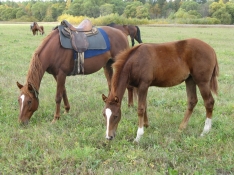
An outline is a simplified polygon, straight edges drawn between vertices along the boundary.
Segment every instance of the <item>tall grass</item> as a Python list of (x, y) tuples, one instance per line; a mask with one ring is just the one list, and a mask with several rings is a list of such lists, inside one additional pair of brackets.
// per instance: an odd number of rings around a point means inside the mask
[[(233, 164), (234, 156), (234, 113), (234, 74), (233, 70), (234, 52), (233, 46), (234, 34), (233, 28), (218, 28), (152, 27), (140, 26), (141, 33), (143, 42), (153, 43), (171, 41), (194, 37), (203, 40), (212, 46), (217, 54), (220, 68), (219, 85), (219, 95), (214, 97), (216, 101), (213, 116), (213, 124), (211, 132), (204, 137), (199, 137), (204, 125), (205, 117), (205, 109), (199, 92), (199, 100), (187, 129), (181, 133), (177, 132), (180, 123), (186, 108), (186, 93), (184, 84), (170, 88), (164, 88), (150, 87), (148, 95), (148, 104), (149, 128), (145, 129), (145, 133), (139, 144), (133, 144), (133, 140), (136, 135), (137, 123), (136, 102), (134, 108), (127, 108), (127, 96), (124, 97), (122, 107), (122, 119), (119, 126), (116, 138), (110, 142), (105, 140), (105, 123), (102, 115), (103, 103), (101, 97), (101, 93), (108, 94), (107, 84), (102, 69), (93, 75), (68, 77), (66, 83), (67, 91), (71, 107), (70, 113), (61, 115), (61, 119), (56, 124), (51, 124), (55, 107), (55, 99), (56, 84), (52, 76), (46, 73), (42, 80), (39, 93), (40, 103), (39, 109), (34, 114), (28, 126), (23, 127), (18, 124), (19, 107), (17, 100), (19, 91), (16, 85), (16, 80), (24, 84), (30, 60), (34, 51), (45, 36), (33, 36), (29, 28), (29, 24), (0, 24), (0, 174), (135, 174), (143, 175), (151, 174), (234, 174)], [(47, 35), (54, 26), (50, 24), (44, 24), (45, 31)]]

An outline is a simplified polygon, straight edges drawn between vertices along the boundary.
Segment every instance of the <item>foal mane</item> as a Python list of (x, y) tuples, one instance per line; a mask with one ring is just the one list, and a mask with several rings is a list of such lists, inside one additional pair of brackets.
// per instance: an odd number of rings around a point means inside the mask
[(119, 82), (122, 71), (125, 65), (129, 59), (132, 53), (135, 52), (140, 45), (136, 45), (138, 46), (135, 46), (131, 48), (129, 48), (122, 52), (118, 54), (115, 60), (117, 60), (113, 63), (112, 68), (113, 66), (113, 70), (112, 87), (115, 92), (117, 87), (117, 86)]

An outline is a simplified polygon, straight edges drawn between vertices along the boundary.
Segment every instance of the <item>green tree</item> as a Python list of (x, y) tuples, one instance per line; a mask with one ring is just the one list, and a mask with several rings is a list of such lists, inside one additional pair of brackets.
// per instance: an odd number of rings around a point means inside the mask
[(23, 9), (22, 8), (18, 8), (18, 10), (16, 14), (16, 19), (18, 19), (22, 17), (23, 16), (27, 15)]
[(84, 15), (83, 12), (82, 8), (83, 9), (82, 5), (84, 1), (85, 0), (74, 0), (71, 4), (69, 8), (67, 8), (69, 9), (65, 11), (65, 13), (75, 16), (79, 16)]
[(232, 2), (227, 2), (226, 5), (226, 9), (229, 14), (230, 14), (232, 19), (231, 24), (234, 24), (234, 3)]
[(220, 20), (222, 24), (231, 24), (232, 20), (231, 14), (230, 14), (227, 12), (225, 7), (223, 7), (219, 9), (212, 14), (212, 17)]
[(188, 12), (188, 11), (192, 10), (196, 10), (197, 11), (199, 7), (199, 4), (197, 2), (193, 1), (185, 1), (185, 3), (184, 1), (180, 7), (181, 8)]
[(113, 8), (113, 13), (118, 13), (116, 14), (122, 15), (124, 12), (124, 10), (126, 6), (126, 2), (122, 0), (113, 0), (109, 3), (114, 5)]
[(209, 7), (209, 11), (211, 16), (214, 12), (215, 12), (224, 7), (225, 7), (225, 5), (222, 0), (218, 1), (220, 2), (213, 2)]
[(82, 5), (82, 14), (85, 16), (91, 17), (95, 18), (100, 16), (100, 9), (99, 11), (100, 4), (98, 3), (101, 3), (97, 1), (99, 0), (85, 0), (83, 4)]
[(146, 18), (144, 19), (150, 19), (149, 10), (149, 4), (144, 4), (146, 5), (138, 6), (136, 9), (136, 18), (142, 19)]
[(108, 3), (105, 4), (100, 6), (100, 14), (101, 16), (105, 16), (110, 14), (113, 13), (113, 9), (114, 5), (112, 4), (106, 4)]
[[(143, 9), (144, 7), (143, 3), (138, 1), (133, 1), (135, 2), (128, 4), (130, 5), (127, 5), (124, 11), (124, 16), (128, 18), (130, 18), (128, 17), (134, 18), (138, 16), (141, 17), (141, 13), (140, 15), (141, 12), (145, 12), (146, 9)], [(149, 11), (148, 8), (147, 10)]]
[(47, 9), (47, 4), (44, 2), (39, 1), (37, 2), (33, 5), (31, 9), (32, 11), (33, 17), (34, 15), (36, 19), (37, 18), (40, 22), (41, 21), (45, 18)]

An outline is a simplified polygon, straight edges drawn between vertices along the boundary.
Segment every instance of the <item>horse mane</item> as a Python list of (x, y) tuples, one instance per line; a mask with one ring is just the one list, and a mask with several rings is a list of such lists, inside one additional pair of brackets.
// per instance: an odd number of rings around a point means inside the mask
[(35, 51), (31, 60), (30, 63), (27, 76), (27, 83), (29, 83), (34, 86), (37, 90), (39, 90), (40, 82), (42, 77), (44, 73), (41, 62), (38, 55), (45, 46), (47, 42), (51, 39), (51, 37), (54, 32), (51, 32), (48, 36), (43, 39), (40, 45), (39, 45)]
[(118, 54), (115, 60), (117, 60), (113, 63), (112, 68), (113, 66), (113, 75), (114, 75), (112, 79), (112, 87), (115, 92), (116, 90), (116, 88), (119, 82), (118, 80), (120, 80), (121, 73), (126, 63), (130, 57), (132, 53), (134, 53), (140, 45), (136, 45), (138, 46), (135, 46), (131, 48), (129, 48), (123, 51)]

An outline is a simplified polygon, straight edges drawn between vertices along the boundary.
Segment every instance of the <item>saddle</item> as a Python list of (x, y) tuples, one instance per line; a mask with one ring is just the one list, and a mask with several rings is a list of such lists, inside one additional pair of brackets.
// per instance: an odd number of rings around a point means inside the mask
[(86, 51), (87, 50), (89, 46), (89, 41), (88, 43), (87, 36), (89, 36), (94, 35), (98, 33), (98, 31), (96, 27), (93, 27), (91, 21), (87, 19), (85, 19), (76, 27), (75, 27), (66, 20), (64, 20), (60, 23), (65, 27), (62, 30), (63, 35), (68, 38), (69, 38), (73, 49), (78, 53), (77, 56), (79, 58), (75, 58), (75, 63), (73, 71), (71, 74), (71, 75), (75, 75), (80, 73), (81, 71), (84, 73), (84, 64), (83, 66), (84, 60), (84, 51)]
[(86, 51), (89, 45), (88, 41), (87, 40), (87, 36), (89, 36), (97, 34), (98, 32), (97, 28), (92, 26), (91, 20), (85, 19), (76, 27), (75, 27), (67, 21), (65, 20), (64, 19), (61, 23), (64, 27), (62, 31), (63, 35), (71, 39), (71, 44), (74, 50), (80, 53)]

